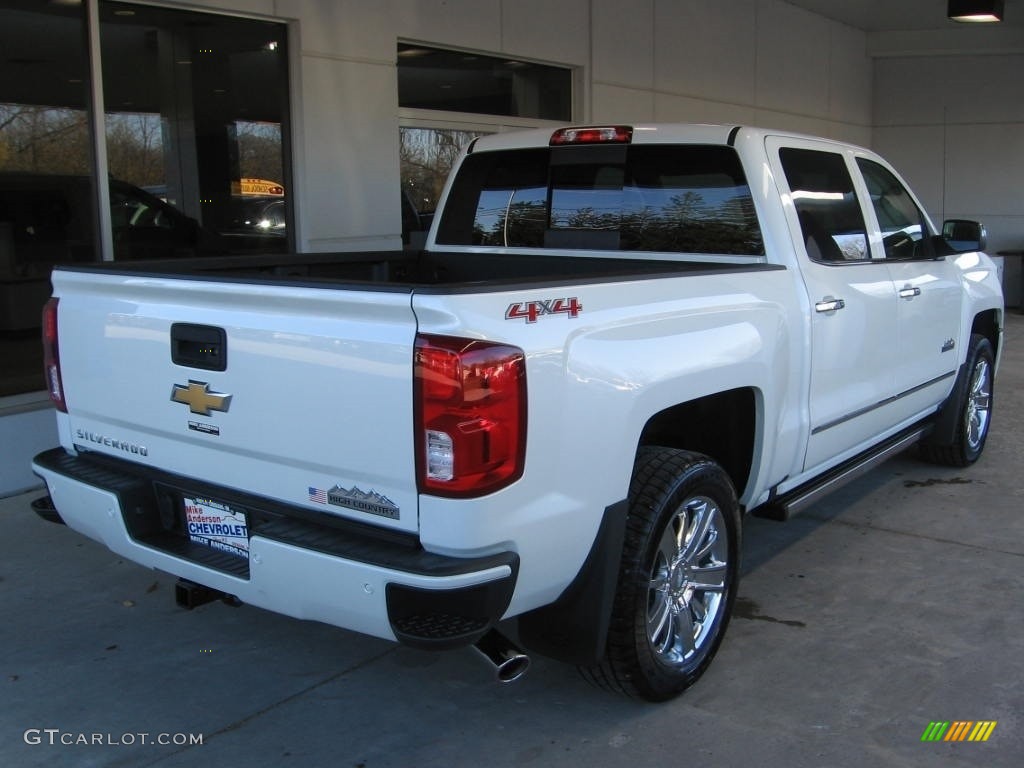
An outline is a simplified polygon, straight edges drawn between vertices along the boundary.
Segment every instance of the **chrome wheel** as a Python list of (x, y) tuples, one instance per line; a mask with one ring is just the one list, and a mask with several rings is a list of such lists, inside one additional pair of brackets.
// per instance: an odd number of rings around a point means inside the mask
[(685, 501), (669, 520), (663, 531), (654, 558), (648, 593), (647, 634), (653, 651), (662, 662), (671, 665), (686, 664), (705, 646), (725, 606), (724, 597), (728, 569), (729, 547), (727, 530), (722, 512), (711, 498), (699, 496)]
[(972, 334), (968, 353), (951, 395), (935, 417), (936, 433), (922, 441), (920, 448), (923, 457), (935, 463), (965, 468), (979, 459), (989, 432), (994, 411), (995, 352), (990, 341), (982, 334)]
[(695, 683), (711, 663), (726, 631), (738, 584), (742, 534), (739, 504), (730, 478), (723, 468), (707, 456), (670, 447), (644, 446), (638, 450), (631, 481), (621, 560), (603, 658), (580, 671), (595, 684), (652, 701), (665, 701)]
[(973, 452), (979, 451), (987, 435), (991, 413), (992, 391), (991, 365), (986, 357), (979, 357), (973, 370), (964, 416), (965, 420), (964, 428), (968, 449)]

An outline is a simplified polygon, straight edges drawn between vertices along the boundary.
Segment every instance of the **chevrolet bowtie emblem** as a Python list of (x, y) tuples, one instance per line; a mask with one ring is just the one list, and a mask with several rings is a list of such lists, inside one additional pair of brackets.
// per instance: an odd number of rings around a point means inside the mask
[(211, 392), (207, 383), (190, 380), (187, 386), (174, 384), (171, 396), (171, 400), (178, 403), (187, 404), (190, 408), (191, 413), (210, 416), (212, 411), (227, 412), (232, 398), (230, 394)]

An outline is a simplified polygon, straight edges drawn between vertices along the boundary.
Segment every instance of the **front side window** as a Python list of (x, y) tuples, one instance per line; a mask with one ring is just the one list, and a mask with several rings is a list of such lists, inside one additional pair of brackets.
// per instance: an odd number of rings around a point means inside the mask
[(886, 259), (910, 259), (930, 257), (929, 242), (925, 235), (928, 231), (926, 219), (900, 181), (886, 167), (865, 158), (858, 158), (858, 165), (863, 175), (882, 235)]
[(452, 191), (438, 235), (438, 243), (453, 245), (556, 248), (741, 255), (763, 255), (764, 247), (753, 203), (738, 157), (731, 148), (714, 146), (620, 146), (563, 147), (483, 153), (468, 156)]
[(809, 259), (829, 264), (870, 259), (864, 218), (843, 156), (837, 153), (795, 148), (781, 148), (780, 159), (797, 213)]

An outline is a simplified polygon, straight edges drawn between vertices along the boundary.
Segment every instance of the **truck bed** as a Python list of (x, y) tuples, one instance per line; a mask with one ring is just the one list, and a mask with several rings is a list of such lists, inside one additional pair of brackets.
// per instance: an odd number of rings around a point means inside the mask
[(251, 282), (308, 287), (343, 288), (347, 285), (363, 290), (380, 290), (398, 292), (478, 292), (541, 283), (548, 285), (609, 282), (627, 279), (677, 276), (681, 273), (703, 274), (781, 268), (756, 261), (744, 263), (667, 259), (561, 256), (549, 254), (485, 254), (437, 251), (373, 251), (289, 255), (273, 254), (144, 261), (125, 261), (60, 267), (67, 270), (88, 272), (101, 271), (125, 275), (154, 276), (207, 280), (215, 278), (231, 282)]

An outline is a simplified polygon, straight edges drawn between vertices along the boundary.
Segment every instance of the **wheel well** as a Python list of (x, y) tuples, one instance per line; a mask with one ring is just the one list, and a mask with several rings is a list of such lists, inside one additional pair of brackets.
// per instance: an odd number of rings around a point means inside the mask
[(742, 496), (750, 475), (754, 445), (756, 410), (754, 389), (740, 388), (710, 395), (665, 409), (651, 417), (641, 433), (640, 446), (658, 445), (702, 453), (715, 460), (729, 474), (738, 495)]
[(994, 352), (998, 353), (999, 337), (999, 316), (997, 310), (988, 310), (977, 315), (974, 319), (971, 332), (983, 335), (989, 340), (992, 345)]

